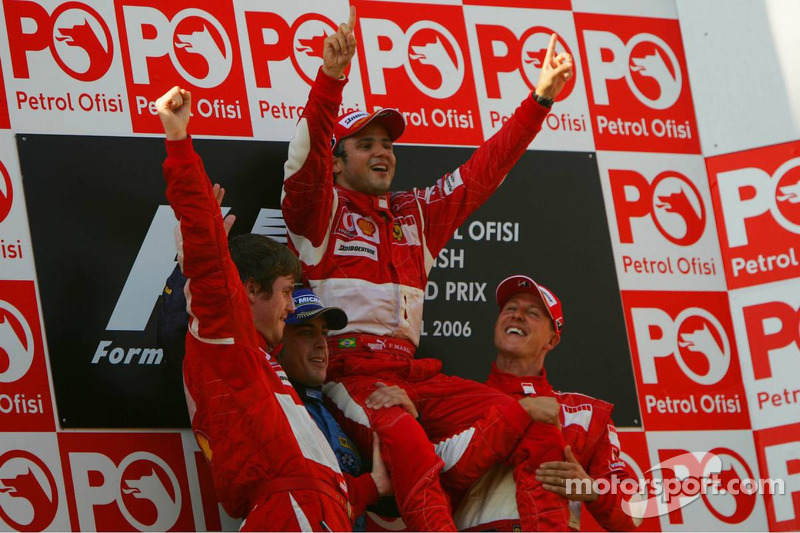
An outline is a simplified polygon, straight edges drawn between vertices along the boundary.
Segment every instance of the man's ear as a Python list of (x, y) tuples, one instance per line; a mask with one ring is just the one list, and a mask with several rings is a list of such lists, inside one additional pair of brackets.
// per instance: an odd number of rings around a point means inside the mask
[(250, 304), (256, 303), (257, 296), (260, 291), (260, 284), (251, 278), (244, 283), (244, 285)]
[(553, 333), (550, 338), (548, 342), (548, 351), (553, 350), (559, 344), (561, 339), (560, 335)]
[(341, 158), (336, 156), (331, 156), (333, 157), (332, 162), (332, 170), (334, 177), (338, 176), (338, 174), (342, 172), (343, 166), (342, 160)]

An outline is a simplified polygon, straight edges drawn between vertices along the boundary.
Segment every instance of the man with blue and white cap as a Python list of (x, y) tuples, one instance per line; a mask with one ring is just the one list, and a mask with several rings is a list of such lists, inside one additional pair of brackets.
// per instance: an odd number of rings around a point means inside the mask
[[(347, 481), (353, 513), (356, 518), (354, 531), (363, 531), (365, 527), (363, 514), (367, 505), (378, 503), (378, 497), (393, 494), (391, 482), (379, 453), (379, 439), (374, 439), (372, 472), (365, 475), (362, 459), (352, 441), (323, 404), (322, 386), (326, 378), (329, 354), (326, 336), (330, 330), (340, 330), (347, 326), (348, 320), (346, 313), (340, 307), (325, 307), (319, 297), (310, 289), (298, 286), (294, 289), (293, 296), (295, 311), (287, 317), (281, 346), (276, 355), (284, 370), (312, 418), (330, 443)], [(417, 416), (416, 410), (405, 392), (398, 387), (387, 387), (380, 384), (372, 399), (380, 407), (398, 405), (407, 409), (413, 416)]]

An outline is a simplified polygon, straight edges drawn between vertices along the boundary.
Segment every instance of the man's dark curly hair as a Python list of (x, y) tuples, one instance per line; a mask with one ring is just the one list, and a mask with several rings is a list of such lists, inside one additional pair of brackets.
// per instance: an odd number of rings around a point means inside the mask
[(333, 157), (339, 157), (346, 162), (347, 159), (347, 153), (344, 147), (344, 139), (342, 139), (335, 147), (333, 151)]
[(285, 245), (281, 244), (266, 236), (250, 233), (235, 236), (230, 239), (229, 244), (232, 259), (237, 267), (241, 279), (244, 283), (251, 279), (259, 284), (262, 291), (266, 291), (268, 297), (272, 295), (272, 287), (275, 280), (280, 277), (292, 275), (296, 281), (301, 279), (302, 273), (300, 261)]

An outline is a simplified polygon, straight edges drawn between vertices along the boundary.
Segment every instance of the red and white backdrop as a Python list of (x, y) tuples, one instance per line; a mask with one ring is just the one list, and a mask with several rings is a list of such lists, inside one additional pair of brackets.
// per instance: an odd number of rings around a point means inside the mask
[[(547, 359), (548, 374), (556, 387), (614, 401), (624, 457), (644, 479), (680, 477), (676, 458), (711, 450), (722, 459), (721, 478), (783, 479), (783, 494), (697, 497), (644, 522), (648, 530), (795, 530), (800, 528), (800, 140), (791, 77), (784, 79), (786, 18), (776, 14), (773, 0), (734, 9), (721, 2), (650, 0), (635, 3), (593, 0), (448, 0), (420, 2), (353, 0), (358, 9), (359, 44), (341, 110), (400, 107), (410, 124), (398, 148), (398, 187), (426, 185), (467, 158), (471, 149), (500, 128), (536, 81), (550, 32), (575, 59), (576, 73), (549, 114), (542, 132), (495, 196), (457, 231), (437, 261), (428, 287), (422, 353), (442, 358), (447, 372), (483, 380), (492, 359), (493, 290), (499, 279), (526, 272), (555, 291), (565, 303), (566, 325), (563, 342)], [(347, 0), (304, 0), (283, 5), (247, 0), (160, 3), (154, 0), (3, 0), (0, 6), (0, 470), (0, 527), (15, 530), (217, 530), (237, 527), (216, 505), (207, 467), (190, 434), (180, 383), (180, 359), (156, 342), (159, 294), (175, 263), (172, 214), (164, 199), (160, 168), (164, 153), (153, 101), (173, 84), (192, 89), (196, 106), (190, 127), (211, 176), (230, 190), (224, 206), (240, 215), (234, 232), (254, 231), (286, 239), (278, 205), (283, 157), (321, 59), (321, 41), (347, 16)], [(743, 70), (753, 71), (752, 87), (741, 83)]]

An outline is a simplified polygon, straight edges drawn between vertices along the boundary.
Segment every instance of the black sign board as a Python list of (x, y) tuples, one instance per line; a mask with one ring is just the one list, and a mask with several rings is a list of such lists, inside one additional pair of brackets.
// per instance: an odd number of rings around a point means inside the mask
[[(172, 231), (176, 223), (165, 200), (161, 166), (165, 153), (161, 138), (18, 135), (18, 145), (59, 417), (63, 427), (122, 428), (186, 427), (188, 423), (178, 360), (158, 349), (156, 338), (156, 304), (164, 282), (176, 263)], [(547, 358), (548, 377), (557, 389), (587, 393), (616, 403), (614, 419), (619, 426), (640, 425), (630, 357), (596, 163), (592, 153), (527, 152), (491, 200), (463, 225), (439, 258), (430, 279), (425, 315), (425, 334), (418, 354), (442, 358), (447, 373), (483, 380), (493, 359), (492, 330), (497, 311), (493, 293), (498, 282), (509, 275), (522, 272), (547, 285), (564, 303), (566, 323), (562, 342)], [(224, 203), (239, 217), (232, 233), (248, 232), (256, 225), (272, 224), (278, 217), (279, 199), (287, 143), (196, 139), (195, 146), (203, 158), (209, 175), (229, 190)], [(470, 149), (397, 146), (398, 174), (394, 188), (425, 186), (469, 157)]]

